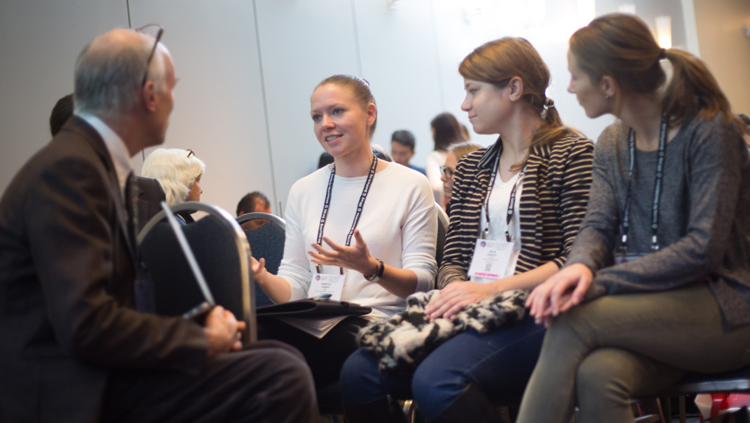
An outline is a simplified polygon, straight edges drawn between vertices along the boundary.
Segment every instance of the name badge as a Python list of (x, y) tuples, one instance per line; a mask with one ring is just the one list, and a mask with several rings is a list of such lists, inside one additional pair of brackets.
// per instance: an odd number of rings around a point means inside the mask
[(345, 275), (329, 274), (314, 273), (311, 282), (308, 292), (308, 297), (313, 298), (326, 295), (330, 295), (330, 300), (340, 301), (344, 285)]
[(626, 254), (616, 253), (614, 257), (615, 264), (619, 264), (633, 261), (641, 257), (648, 255), (648, 253), (628, 253)]
[(495, 241), (483, 239), (477, 239), (475, 248), (468, 274), (471, 278), (476, 277), (478, 282), (485, 280), (488, 281), (499, 279), (505, 276), (515, 247), (514, 243), (503, 241)]

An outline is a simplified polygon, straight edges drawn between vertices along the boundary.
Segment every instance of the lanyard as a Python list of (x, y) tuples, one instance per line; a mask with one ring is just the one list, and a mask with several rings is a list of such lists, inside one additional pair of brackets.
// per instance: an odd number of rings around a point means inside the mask
[[(362, 210), (375, 174), (378, 159), (375, 155), (363, 189), (357, 208), (352, 225), (346, 239), (345, 245), (350, 246), (353, 235), (361, 216)], [(322, 245), (323, 234), (331, 199), (332, 190), (335, 177), (335, 164), (334, 164), (329, 178), (323, 210), (321, 217), (316, 241), (318, 245)], [(318, 273), (322, 273), (322, 265), (317, 265), (316, 269)], [(343, 268), (340, 268), (340, 274), (343, 275)]]
[[(487, 239), (490, 226), (489, 207), (490, 196), (497, 176), (499, 164), (500, 155), (498, 155), (494, 163), (493, 168), (488, 187), (485, 204), (485, 211), (486, 225), (484, 230), (482, 233), (482, 239)], [(511, 242), (511, 237), (509, 231), (513, 216), (517, 185), (522, 179), (526, 170), (526, 165), (518, 175), (518, 178), (514, 184), (510, 194), (508, 209), (506, 215), (506, 229), (505, 234), (507, 242)]]
[[(661, 121), (659, 143), (658, 151), (654, 193), (652, 207), (651, 230), (652, 228), (651, 247), (652, 252), (659, 250), (658, 237), (659, 213), (659, 206), (666, 146), (667, 130), (666, 114), (663, 111)], [(631, 199), (633, 178), (635, 159), (635, 147), (634, 132), (630, 128), (629, 137), (629, 156), (630, 162), (628, 176), (629, 180), (622, 224), (622, 241), (621, 252), (625, 255), (627, 252), (628, 233), (630, 224), (629, 219), (629, 210)]]

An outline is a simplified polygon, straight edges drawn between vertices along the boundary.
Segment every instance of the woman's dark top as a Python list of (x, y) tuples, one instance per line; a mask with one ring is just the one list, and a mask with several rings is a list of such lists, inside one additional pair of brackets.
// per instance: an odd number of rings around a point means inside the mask
[[(594, 161), (594, 177), (588, 211), (567, 263), (581, 263), (587, 265), (595, 274), (595, 283), (588, 295), (639, 292), (668, 290), (706, 279), (730, 328), (750, 324), (750, 157), (740, 134), (724, 115), (718, 115), (706, 121), (688, 121), (674, 138), (666, 144), (664, 171), (659, 207), (658, 235), (660, 250), (630, 262), (613, 265), (613, 254), (620, 244), (621, 224), (627, 192), (629, 162), (628, 129), (620, 121), (605, 129), (597, 143)], [(656, 153), (636, 150), (628, 250), (635, 253), (649, 253), (651, 242), (651, 213), (655, 185)]]

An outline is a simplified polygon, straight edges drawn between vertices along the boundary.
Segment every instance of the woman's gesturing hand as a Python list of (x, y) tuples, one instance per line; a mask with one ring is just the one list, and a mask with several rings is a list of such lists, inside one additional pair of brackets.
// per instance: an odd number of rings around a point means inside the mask
[(356, 228), (354, 235), (356, 243), (352, 246), (338, 245), (326, 237), (323, 237), (324, 242), (332, 249), (328, 250), (317, 244), (311, 244), (315, 251), (310, 250), (308, 253), (312, 257), (311, 261), (317, 264), (329, 266), (336, 266), (357, 271), (366, 275), (371, 274), (377, 269), (376, 261), (370, 255), (366, 244), (360, 232)]
[(484, 299), (492, 297), (495, 293), (493, 289), (490, 285), (466, 281), (462, 282), (457, 281), (449, 284), (438, 293), (425, 308), (428, 317), (432, 320), (442, 317), (451, 319), (461, 310), (466, 306), (470, 304), (477, 303)]
[(253, 273), (254, 280), (262, 284), (265, 274), (267, 274), (267, 271), (265, 267), (265, 259), (261, 258), (260, 260), (256, 260), (254, 257), (250, 256), (251, 264), (251, 269)]
[(530, 314), (535, 317), (537, 323), (548, 323), (550, 317), (567, 311), (581, 302), (593, 280), (593, 274), (587, 266), (577, 263), (560, 270), (534, 289), (527, 300), (526, 307), (530, 307)]

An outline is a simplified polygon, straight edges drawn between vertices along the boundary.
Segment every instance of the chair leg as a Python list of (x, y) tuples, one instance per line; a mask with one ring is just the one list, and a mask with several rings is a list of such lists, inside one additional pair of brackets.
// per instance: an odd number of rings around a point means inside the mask
[(658, 413), (660, 423), (668, 423), (665, 419), (664, 415), (660, 398), (656, 397), (655, 401)]
[(414, 423), (415, 421), (417, 406), (415, 402), (411, 399), (407, 399), (409, 400), (404, 400), (402, 409), (407, 419), (407, 423)]
[(679, 398), (679, 415), (680, 423), (686, 423), (686, 400), (685, 395), (680, 395)]
[(665, 423), (671, 423), (672, 421), (672, 416), (671, 397), (665, 397), (666, 401), (666, 407), (667, 409), (665, 419)]

